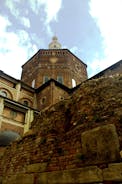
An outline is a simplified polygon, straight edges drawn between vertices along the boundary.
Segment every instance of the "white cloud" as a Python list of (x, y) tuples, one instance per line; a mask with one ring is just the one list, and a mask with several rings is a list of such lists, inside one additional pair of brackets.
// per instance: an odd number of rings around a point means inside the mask
[(21, 20), (21, 22), (25, 27), (30, 28), (30, 20), (29, 19), (25, 17), (21, 17), (20, 22)]
[[(53, 21), (58, 21), (58, 14), (62, 6), (62, 0), (29, 0), (27, 1), (28, 5), (34, 13), (34, 14), (39, 15), (40, 15), (40, 20), (42, 20), (41, 16), (42, 18), (43, 16), (43, 22), (45, 26), (47, 33), (48, 33), (50, 37), (51, 35), (52, 37), (53, 33), (50, 26), (50, 22)], [(30, 20), (25, 17), (21, 17), (20, 11), (18, 3), (22, 3), (25, 1), (21, 2), (21, 0), (15, 0), (9, 1), (11, 0), (5, 0), (6, 4), (6, 5), (9, 9), (11, 13), (15, 18), (20, 20), (21, 23), (25, 26), (29, 28), (30, 26)], [(28, 15), (28, 12), (26, 8), (25, 14)]]
[[(21, 16), (20, 15), (20, 11), (18, 7), (17, 8), (17, 3), (20, 3), (20, 0), (16, 0), (10, 1), (11, 0), (6, 0), (5, 3), (8, 8), (13, 16), (21, 22), (21, 24), (28, 28), (30, 28), (30, 21), (27, 17)], [(26, 8), (25, 14), (28, 14), (28, 10)]]
[(75, 53), (76, 55), (79, 50), (77, 46), (75, 46), (70, 49), (72, 53), (73, 51), (74, 55)]
[(122, 51), (121, 47), (122, 39), (122, 20), (121, 22), (122, 13), (121, 9), (122, 5), (122, 0), (90, 0), (90, 13), (91, 15), (94, 19), (100, 31), (101, 35), (103, 39), (103, 44), (104, 50), (103, 57), (102, 59), (97, 56), (94, 57), (96, 58), (92, 61), (91, 66), (92, 67), (93, 66), (94, 67), (94, 71), (99, 71), (111, 65), (121, 59), (122, 59)]
[(0, 21), (1, 23), (0, 28), (1, 26), (0, 33), (1, 34), (0, 41), (0, 70), (2, 70), (6, 73), (14, 77), (19, 78), (20, 78), (21, 70), (21, 65), (25, 63), (23, 62), (26, 62), (27, 58), (34, 54), (37, 49), (36, 45), (33, 45), (27, 32), (23, 30), (20, 30), (16, 33), (7, 31), (7, 27), (11, 24), (7, 19), (1, 16), (0, 17)]
[(6, 29), (6, 27), (11, 25), (10, 20), (9, 22), (8, 18), (0, 16), (0, 34), (4, 32)]
[(11, 1), (10, 0), (6, 0), (5, 2), (7, 7), (8, 7), (12, 15), (16, 17), (16, 18), (19, 17), (19, 9), (17, 9), (16, 5), (16, 1), (15, 0)]
[(60, 0), (46, 0), (44, 1), (46, 16), (47, 14), (47, 21), (46, 19), (47, 23), (48, 23), (52, 21), (53, 20), (57, 21), (57, 17), (59, 10), (60, 12), (62, 1)]
[[(62, 6), (62, 0), (28, 0), (29, 2), (29, 4), (32, 10), (35, 14), (40, 14), (40, 17), (41, 15), (40, 19), (42, 19), (41, 17), (44, 17), (43, 18), (43, 22), (45, 25), (46, 30), (50, 37), (51, 36), (53, 35), (53, 32), (50, 26), (50, 22), (54, 21), (58, 21), (58, 14)], [(45, 15), (41, 13), (43, 13), (44, 12), (40, 11), (43, 9), (45, 13)]]
[[(46, 23), (49, 23), (54, 20), (55, 21), (57, 21), (57, 17), (58, 13), (61, 8), (62, 2), (62, 0), (29, 0), (29, 3), (31, 8), (34, 13), (38, 14), (40, 12), (41, 15), (41, 9), (39, 8), (44, 7), (44, 10), (46, 14)], [(43, 16), (42, 14), (41, 16)]]

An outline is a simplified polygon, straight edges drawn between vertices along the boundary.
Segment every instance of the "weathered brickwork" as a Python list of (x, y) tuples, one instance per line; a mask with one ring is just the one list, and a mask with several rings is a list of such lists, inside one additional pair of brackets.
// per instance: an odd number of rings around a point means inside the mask
[(45, 87), (40, 89), (38, 93), (37, 91), (37, 95), (36, 95), (38, 100), (37, 101), (37, 106), (39, 110), (42, 110), (48, 107), (48, 109), (50, 105), (51, 106), (64, 99), (69, 97), (68, 89), (70, 91), (69, 89), (65, 87), (67, 89), (62, 89), (58, 86), (56, 85), (55, 81), (52, 80), (49, 85), (46, 86), (45, 84)]
[(37, 88), (42, 85), (44, 81), (44, 77), (47, 76), (48, 78), (52, 78), (56, 80), (58, 76), (62, 76), (63, 78), (63, 84), (68, 87), (71, 88), (72, 88), (72, 80), (73, 78), (76, 82), (78, 84), (87, 79), (87, 75), (86, 66), (82, 61), (72, 54), (69, 50), (65, 49), (51, 49), (49, 50), (39, 50), (28, 62), (23, 65), (22, 70), (22, 81), (31, 86), (32, 85), (32, 81), (35, 80), (35, 88)]
[(114, 75), (121, 75), (122, 73), (122, 60), (119, 61), (111, 66), (100, 72), (91, 78), (95, 78), (93, 79), (98, 78), (103, 76), (106, 77), (111, 76), (112, 77)]
[(94, 80), (90, 80), (85, 82), (76, 89), (70, 98), (66, 99), (42, 112), (34, 120), (29, 131), (25, 134), (23, 138), (16, 141), (9, 146), (3, 152), (3, 156), (1, 153), (0, 162), (1, 183), (4, 184), (8, 183), (12, 184), (17, 183), (30, 184), (49, 183), (53, 184), (54, 183), (60, 184), (61, 183), (69, 184), (78, 183), (122, 183), (122, 174), (121, 172), (122, 168), (121, 157), (120, 153), (122, 149), (122, 76), (118, 77), (101, 78)]

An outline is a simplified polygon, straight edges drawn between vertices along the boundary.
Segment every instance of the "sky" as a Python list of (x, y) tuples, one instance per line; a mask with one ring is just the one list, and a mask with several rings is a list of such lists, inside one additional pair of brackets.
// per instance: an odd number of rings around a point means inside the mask
[(51, 41), (53, 36), (56, 35), (63, 48), (67, 48), (83, 61), (83, 62), (87, 64), (88, 74), (89, 78), (92, 76), (122, 59), (122, 14), (122, 0), (0, 0), (0, 70), (9, 75), (17, 79), (20, 79), (21, 73), (21, 66), (40, 49), (48, 49), (48, 45)]

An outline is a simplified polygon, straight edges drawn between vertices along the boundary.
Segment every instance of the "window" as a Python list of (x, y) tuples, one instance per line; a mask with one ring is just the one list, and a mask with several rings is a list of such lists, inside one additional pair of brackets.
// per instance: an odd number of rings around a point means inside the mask
[(44, 97), (41, 99), (41, 103), (42, 105), (46, 103), (46, 97)]
[(64, 97), (63, 96), (59, 96), (59, 100), (64, 100)]
[(7, 92), (6, 91), (2, 91), (1, 89), (0, 94), (1, 95), (5, 97), (7, 97)]
[(29, 105), (28, 101), (24, 100), (23, 103), (26, 107), (27, 106)]
[(61, 76), (57, 76), (57, 81), (62, 84), (63, 84), (63, 77)]
[(12, 119), (15, 119), (17, 116), (17, 112), (13, 110), (11, 110), (10, 113)]
[(32, 86), (34, 89), (35, 85), (35, 78), (32, 82)]
[(76, 87), (76, 82), (73, 78), (72, 80), (72, 86), (73, 88)]
[(48, 82), (49, 78), (48, 76), (44, 76), (43, 80), (43, 84), (44, 83)]

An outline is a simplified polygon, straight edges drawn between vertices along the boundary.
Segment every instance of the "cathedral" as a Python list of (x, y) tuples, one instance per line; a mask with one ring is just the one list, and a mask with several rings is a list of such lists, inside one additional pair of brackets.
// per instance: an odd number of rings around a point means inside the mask
[(3, 146), (9, 144), (9, 142), (13, 140), (17, 137), (22, 135), (29, 130), (29, 126), (30, 127), (35, 115), (39, 113), (46, 108), (68, 97), (74, 88), (83, 81), (87, 80), (87, 65), (76, 56), (67, 49), (62, 49), (60, 44), (56, 36), (54, 36), (50, 44), (48, 49), (41, 49), (25, 63), (22, 67), (22, 71), (21, 80), (18, 80), (6, 74), (2, 71), (0, 71), (0, 128), (1, 132), (0, 137), (0, 145)]
[[(76, 89), (78, 85), (87, 80), (87, 65), (70, 51), (70, 50), (62, 48), (60, 43), (58, 42), (58, 38), (54, 35), (48, 49), (41, 49), (26, 62), (22, 67), (22, 71), (21, 80), (18, 80), (6, 74), (2, 71), (0, 71), (0, 132), (0, 146), (5, 146), (9, 144), (13, 140), (22, 135), (28, 131), (35, 116), (45, 109), (69, 97), (72, 92)], [(105, 75), (109, 75), (117, 73), (122, 73), (122, 62), (121, 60), (107, 69), (94, 76), (93, 78), (97, 78)]]

